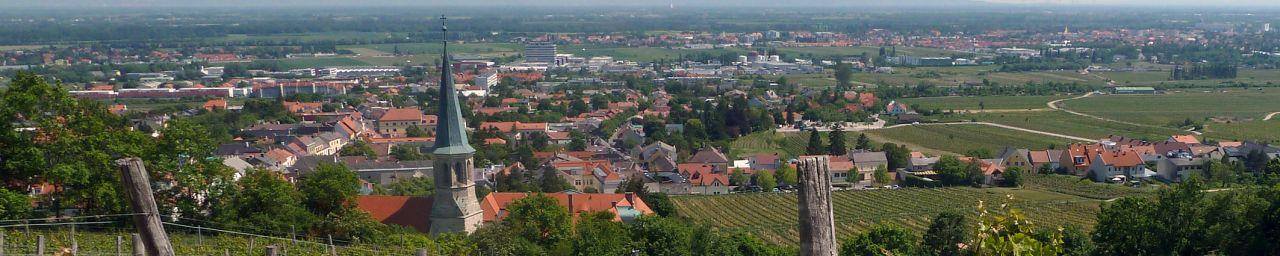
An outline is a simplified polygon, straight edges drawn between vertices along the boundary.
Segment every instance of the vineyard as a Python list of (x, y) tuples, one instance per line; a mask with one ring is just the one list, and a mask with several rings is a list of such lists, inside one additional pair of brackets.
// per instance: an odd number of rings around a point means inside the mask
[(1103, 200), (1121, 197), (1138, 196), (1151, 193), (1153, 189), (1144, 189), (1129, 187), (1113, 184), (1097, 183), (1080, 177), (1067, 175), (1026, 175), (1025, 187), (1029, 188), (1055, 192), (1089, 198)]
[[(133, 244), (131, 233), (137, 232), (130, 228), (121, 228), (121, 222), (96, 222), (85, 224), (80, 224), (73, 228), (69, 225), (22, 227), (12, 225), (0, 227), (1, 255), (37, 255), (39, 237), (44, 236), (44, 252), (48, 255), (71, 255), (72, 248), (76, 248), (79, 255), (117, 255), (117, 250), (127, 255), (131, 254)], [(297, 241), (284, 237), (275, 237), (219, 232), (206, 228), (202, 229), (186, 226), (165, 225), (176, 255), (262, 255), (268, 246), (276, 246), (283, 255), (329, 255), (329, 247), (327, 239), (314, 237), (298, 237)], [(416, 248), (433, 249), (429, 241), (402, 241), (406, 246), (380, 246), (367, 244), (353, 245), (338, 245), (333, 247), (339, 255), (415, 255)], [(118, 248), (117, 239), (121, 242)]]
[[(925, 189), (911, 188), (888, 190), (836, 191), (832, 193), (837, 238), (845, 238), (879, 223), (892, 223), (911, 229), (920, 234), (928, 227), (931, 218), (942, 211), (955, 211), (974, 216), (979, 201), (994, 204), (1005, 203), (1007, 194), (1013, 196), (1012, 204), (1026, 213), (1030, 220), (1039, 225), (1053, 226), (1074, 225), (1090, 230), (1095, 223), (1101, 201), (1047, 191), (1024, 189), (981, 189), (962, 187)], [(754, 193), (746, 194), (707, 196), (684, 196), (672, 198), (681, 216), (689, 218), (696, 222), (731, 232), (739, 231), (751, 233), (773, 243), (787, 245), (798, 245), (797, 198), (795, 194), (785, 193)]]

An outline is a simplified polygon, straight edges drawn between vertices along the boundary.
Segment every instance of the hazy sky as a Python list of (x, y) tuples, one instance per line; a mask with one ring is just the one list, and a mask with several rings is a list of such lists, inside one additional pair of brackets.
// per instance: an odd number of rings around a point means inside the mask
[(1004, 4), (1053, 6), (1058, 5), (1132, 5), (1160, 7), (1175, 6), (1257, 6), (1280, 7), (1280, 0), (1029, 0), (478, 0), (474, 1), (458, 0), (198, 0), (0, 0), (0, 6), (23, 7), (179, 7), (254, 7), (277, 6), (303, 7), (310, 6), (366, 6), (370, 7), (389, 6), (582, 6), (697, 6), (701, 7), (714, 6), (742, 7), (747, 6), (774, 7), (800, 7), (829, 6), (852, 7), (868, 5), (884, 6), (889, 5), (980, 5), (993, 3)]

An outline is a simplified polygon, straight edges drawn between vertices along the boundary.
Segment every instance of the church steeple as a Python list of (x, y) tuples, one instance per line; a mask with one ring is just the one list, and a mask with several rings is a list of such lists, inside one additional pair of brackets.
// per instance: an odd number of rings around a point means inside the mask
[[(452, 77), (450, 60), (447, 50), (447, 35), (446, 33), (445, 50), (442, 50), (442, 59), (440, 89), (440, 100), (436, 138), (433, 153), (435, 157), (433, 167), (434, 194), (430, 219), (430, 232), (434, 234), (462, 232), (471, 233), (482, 223), (482, 212), (475, 195), (475, 185), (472, 179), (473, 167), (473, 156), (475, 149), (470, 146), (467, 140), (465, 126)], [(442, 26), (442, 32), (448, 29)]]
[(459, 154), (472, 153), (476, 150), (469, 145), (465, 128), (466, 123), (462, 116), (451, 69), (451, 59), (447, 50), (448, 37), (447, 28), (443, 23), (446, 19), (442, 15), (442, 33), (444, 38), (442, 51), (441, 72), (438, 113), (437, 115), (439, 120), (436, 130), (436, 135), (433, 154)]

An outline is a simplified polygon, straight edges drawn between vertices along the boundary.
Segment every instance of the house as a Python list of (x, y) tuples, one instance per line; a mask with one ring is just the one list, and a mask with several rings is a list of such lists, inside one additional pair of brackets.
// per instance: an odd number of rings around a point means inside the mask
[(1186, 144), (1201, 144), (1201, 143), (1198, 138), (1197, 138), (1193, 135), (1172, 135), (1168, 141), (1185, 143)]
[(214, 98), (216, 99), (211, 99), (207, 101), (203, 104), (202, 108), (207, 111), (222, 110), (226, 110), (228, 107), (227, 101), (222, 98)]
[(323, 103), (317, 102), (299, 102), (284, 101), (282, 104), (284, 108), (288, 111), (292, 113), (297, 113), (301, 114), (310, 113), (318, 113), (323, 112)]
[(780, 155), (777, 153), (760, 153), (749, 156), (747, 159), (748, 166), (752, 171), (759, 170), (765, 170), (772, 171), (777, 170), (781, 163), (780, 160)]
[(729, 184), (728, 177), (722, 172), (715, 171), (717, 167), (711, 165), (694, 163), (687, 163), (685, 164), (679, 164), (677, 168), (679, 173), (690, 183), (690, 194), (700, 194), (709, 195), (728, 194), (729, 190)]
[(888, 162), (886, 152), (878, 152), (862, 150), (856, 150), (849, 152), (848, 159), (854, 163), (857, 170), (861, 173), (873, 173), (875, 169), (882, 165), (887, 166)]
[(1019, 149), (1011, 147), (1007, 147), (997, 156), (1003, 160), (1004, 164), (1008, 167), (1018, 167), (1024, 170), (1030, 169), (1033, 165), (1030, 159), (1030, 151), (1026, 149)]
[(298, 177), (315, 170), (320, 164), (338, 164), (344, 166), (356, 174), (356, 177), (365, 182), (382, 186), (386, 186), (407, 178), (428, 177), (433, 172), (433, 162), (429, 160), (399, 161), (394, 161), (371, 159), (361, 156), (336, 157), (332, 156), (306, 156), (299, 159), (297, 163), (288, 168), (289, 176)]
[(437, 117), (433, 115), (425, 115), (417, 107), (412, 108), (399, 108), (389, 109), (376, 119), (376, 126), (380, 134), (395, 136), (404, 136), (409, 127), (416, 127), (424, 131), (433, 131), (436, 125)]
[(935, 156), (933, 157), (928, 157), (921, 155), (919, 156), (914, 156), (909, 159), (910, 171), (915, 172), (919, 172), (931, 170), (933, 165), (939, 161), (940, 157)]
[(1031, 169), (1038, 170), (1047, 165), (1050, 170), (1057, 170), (1060, 166), (1060, 157), (1063, 151), (1061, 150), (1037, 150), (1037, 151), (1028, 151), (1029, 160), (1031, 165)]
[(890, 115), (894, 116), (904, 114), (911, 112), (909, 108), (905, 104), (894, 101), (890, 101), (885, 108), (885, 112)]
[(726, 156), (717, 149), (713, 147), (707, 147), (697, 152), (686, 161), (689, 163), (693, 163), (709, 165), (714, 167), (716, 172), (725, 172), (731, 163), (727, 156)]
[(1204, 175), (1203, 170), (1205, 163), (1211, 160), (1204, 158), (1194, 158), (1172, 157), (1166, 157), (1156, 162), (1156, 168), (1157, 176), (1164, 180), (1174, 182), (1180, 182), (1191, 177), (1193, 175), (1200, 176)]
[(1062, 169), (1067, 172), (1079, 176), (1085, 176), (1090, 168), (1092, 159), (1095, 152), (1101, 151), (1102, 145), (1100, 144), (1079, 144), (1078, 143), (1068, 145), (1068, 148), (1060, 154), (1059, 160), (1059, 164)]
[[(566, 208), (570, 213), (574, 221), (578, 220), (580, 216), (585, 213), (602, 211), (613, 213), (615, 222), (630, 222), (641, 216), (650, 215), (656, 213), (637, 195), (632, 193), (620, 194), (580, 193), (547, 193), (543, 195), (556, 199), (560, 206)], [(509, 214), (507, 207), (511, 202), (528, 197), (532, 193), (516, 192), (493, 192), (485, 196), (480, 205), (484, 223), (494, 223), (499, 222)]]
[(1116, 176), (1124, 176), (1126, 179), (1144, 176), (1145, 164), (1140, 155), (1136, 152), (1131, 150), (1113, 151), (1102, 150), (1094, 153), (1088, 170), (1091, 178), (1097, 182), (1114, 181)]
[(516, 121), (514, 122), (482, 122), (477, 129), (494, 131), (511, 136), (512, 139), (518, 139), (533, 135), (534, 134), (546, 134), (550, 131), (547, 123), (525, 123)]
[(860, 182), (867, 183), (874, 179), (874, 169), (870, 172), (863, 172), (859, 170), (854, 162), (845, 157), (835, 156), (828, 156), (828, 168), (831, 174), (831, 183), (858, 183)]
[(1113, 94), (1156, 94), (1156, 89), (1152, 87), (1115, 87), (1112, 91)]
[(959, 160), (968, 163), (976, 162), (983, 175), (983, 184), (993, 184), (1003, 179), (1002, 174), (1007, 170), (1007, 166), (1004, 165), (1004, 160), (999, 158), (993, 159), (981, 159), (970, 157), (960, 157)]
[(572, 185), (575, 190), (591, 193), (610, 193), (616, 190), (621, 184), (623, 180), (622, 176), (615, 172), (610, 162), (602, 160), (581, 160), (577, 161), (556, 161), (551, 163), (551, 166), (557, 170), (557, 174), (563, 178)]

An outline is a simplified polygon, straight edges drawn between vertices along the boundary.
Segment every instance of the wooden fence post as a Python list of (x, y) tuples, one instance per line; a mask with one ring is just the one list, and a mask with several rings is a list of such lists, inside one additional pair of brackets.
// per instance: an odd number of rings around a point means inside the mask
[(427, 250), (424, 248), (418, 248), (416, 252), (416, 256), (427, 256)]
[(278, 255), (277, 248), (276, 246), (272, 245), (266, 247), (265, 255), (268, 256), (276, 256)]
[(141, 234), (146, 255), (153, 256), (175, 256), (174, 252), (168, 236), (164, 229), (151, 187), (150, 181), (142, 161), (138, 158), (124, 158), (116, 161), (122, 174), (122, 182), (132, 210), (137, 214), (133, 216), (134, 224)]
[(76, 225), (72, 224), (71, 226), (70, 233), (70, 239), (72, 243), (71, 252), (73, 256), (78, 254), (78, 242), (76, 238)]
[(5, 254), (6, 234), (4, 230), (0, 230), (0, 256), (4, 256)]
[(45, 239), (44, 235), (39, 235), (37, 241), (37, 255), (40, 256), (44, 256), (45, 243)]
[(123, 256), (123, 250), (122, 246), (123, 244), (123, 240), (122, 236), (117, 235), (116, 238), (116, 255), (119, 256)]

